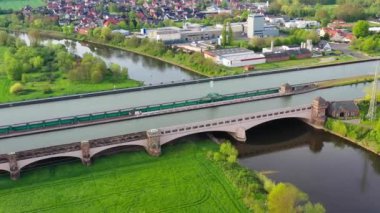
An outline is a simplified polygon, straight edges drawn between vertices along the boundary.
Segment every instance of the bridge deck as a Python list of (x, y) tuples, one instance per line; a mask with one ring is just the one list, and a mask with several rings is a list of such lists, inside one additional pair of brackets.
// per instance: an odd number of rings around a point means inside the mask
[(184, 124), (192, 122), (196, 122), (221, 118), (276, 109), (296, 106), (308, 104), (317, 96), (321, 96), (328, 100), (344, 100), (362, 97), (363, 93), (364, 84), (354, 86), (348, 86), (314, 91), (310, 93), (278, 98), (264, 100), (233, 105), (210, 108), (171, 114), (112, 123), (65, 130), (58, 131), (41, 134), (38, 134), (5, 139), (0, 139), (0, 154), (38, 148), (75, 142), (80, 141), (126, 134), (144, 131), (154, 128), (166, 127)]

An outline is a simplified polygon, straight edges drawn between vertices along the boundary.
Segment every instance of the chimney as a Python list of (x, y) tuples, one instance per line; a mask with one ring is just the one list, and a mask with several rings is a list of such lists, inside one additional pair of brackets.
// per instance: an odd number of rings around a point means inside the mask
[(274, 41), (272, 39), (271, 44), (271, 52), (275, 51), (274, 50)]

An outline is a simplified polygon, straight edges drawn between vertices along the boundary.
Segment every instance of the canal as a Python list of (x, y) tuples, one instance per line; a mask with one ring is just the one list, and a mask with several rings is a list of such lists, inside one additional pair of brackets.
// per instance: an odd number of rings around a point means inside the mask
[(379, 212), (380, 204), (378, 200), (380, 196), (380, 157), (359, 148), (340, 138), (322, 131), (313, 129), (300, 121), (293, 119), (279, 120), (264, 124), (256, 127), (247, 132), (247, 144), (235, 143), (240, 155), (239, 161), (241, 165), (256, 170), (265, 172), (270, 178), (276, 181), (289, 182), (295, 185), (310, 196), (311, 201), (322, 203), (328, 212), (335, 212), (339, 213), (344, 212)]

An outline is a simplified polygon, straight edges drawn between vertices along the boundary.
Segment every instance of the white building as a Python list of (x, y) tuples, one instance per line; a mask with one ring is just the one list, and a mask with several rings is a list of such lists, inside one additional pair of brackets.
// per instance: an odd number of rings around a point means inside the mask
[(265, 24), (264, 16), (260, 14), (251, 14), (250, 16), (249, 14), (247, 21), (248, 26), (247, 32), (248, 38), (258, 37), (263, 37), (264, 35), (264, 22)]
[(247, 25), (247, 32), (248, 38), (260, 37), (264, 37), (273, 36), (271, 37), (279, 36), (279, 30), (276, 26), (272, 25), (266, 25), (264, 16), (260, 14), (252, 14), (248, 16)]
[(379, 33), (380, 33), (380, 27), (370, 27), (369, 30), (370, 32)]
[(180, 28), (176, 27), (163, 27), (165, 28), (160, 28), (152, 30), (148, 30), (147, 33), (148, 37), (153, 40), (161, 41), (165, 42), (166, 41), (173, 41), (180, 40), (181, 38)]
[(296, 20), (294, 21), (285, 22), (284, 24), (285, 28), (295, 28), (302, 29), (316, 27), (320, 27), (320, 23), (317, 21), (298, 20)]
[(262, 54), (257, 54), (252, 51), (252, 53), (244, 53), (232, 55), (228, 55), (223, 57), (222, 59), (222, 63), (224, 66), (231, 67), (241, 67), (250, 65), (261, 64), (266, 62), (265, 56)]
[(230, 48), (228, 49), (221, 49), (206, 51), (204, 52), (205, 58), (209, 58), (215, 61), (216, 63), (221, 64), (228, 67), (241, 67), (249, 65), (260, 64), (265, 63), (266, 61), (265, 56), (262, 54), (258, 54), (253, 51), (247, 49), (241, 48)]

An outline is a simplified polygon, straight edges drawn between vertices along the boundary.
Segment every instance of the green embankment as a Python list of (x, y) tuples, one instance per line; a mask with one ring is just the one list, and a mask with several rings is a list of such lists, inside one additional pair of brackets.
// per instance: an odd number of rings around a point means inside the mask
[(326, 56), (319, 58), (311, 58), (303, 59), (291, 60), (275, 62), (270, 62), (262, 64), (255, 65), (255, 70), (267, 70), (280, 69), (295, 68), (310, 67), (308, 66), (324, 65), (340, 63), (356, 60), (352, 57), (347, 55), (341, 55), (339, 56)]
[(28, 5), (34, 8), (37, 7), (45, 5), (45, 4), (44, 0), (0, 0), (0, 8), (3, 9), (8, 9), (19, 10)]
[(360, 113), (360, 118), (355, 122), (346, 121), (342, 120), (329, 118), (325, 124), (325, 128), (329, 131), (339, 136), (343, 137), (352, 142), (376, 154), (380, 155), (380, 109), (377, 110), (377, 119), (370, 121), (366, 117), (368, 111), (369, 105), (368, 101), (363, 101), (359, 103)]
[[(12, 102), (19, 101), (36, 99), (52, 97), (75, 94), (86, 93), (91, 92), (108, 90), (124, 88), (128, 88), (141, 86), (141, 83), (137, 81), (129, 79), (121, 82), (114, 83), (110, 81), (106, 81), (99, 83), (95, 84), (89, 83), (80, 83), (70, 82), (64, 75), (52, 83), (47, 81), (37, 82), (32, 82), (24, 84), (25, 90), (28, 91), (20, 95), (10, 94), (10, 87), (15, 82), (9, 81), (5, 75), (0, 75), (0, 103)], [(46, 94), (43, 92), (43, 88), (48, 86), (52, 89), (52, 93)]]
[(236, 190), (223, 174), (222, 170), (211, 161), (206, 158), (206, 152), (219, 149), (217, 145), (208, 141), (186, 142), (182, 141), (175, 144), (164, 147), (162, 156), (158, 158), (150, 157), (143, 151), (124, 153), (99, 158), (89, 167), (84, 167), (79, 161), (57, 165), (50, 165), (45, 167), (22, 172), (19, 180), (15, 182), (10, 180), (8, 174), (0, 175), (0, 193), (1, 199), (0, 212), (24, 212), (28, 211), (39, 212), (43, 211), (52, 212), (180, 212), (248, 212)]

